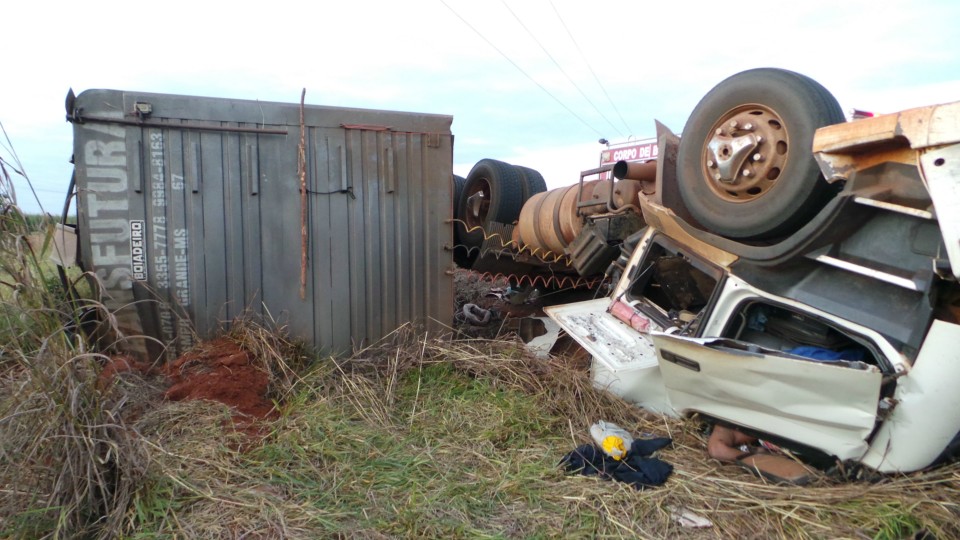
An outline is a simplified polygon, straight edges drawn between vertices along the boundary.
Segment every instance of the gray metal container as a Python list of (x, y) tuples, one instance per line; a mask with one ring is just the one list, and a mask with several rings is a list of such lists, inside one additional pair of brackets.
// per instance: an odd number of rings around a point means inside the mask
[(308, 247), (305, 297), (301, 299), (301, 197), (298, 170), (301, 135), (301, 105), (91, 89), (68, 101), (68, 117), (73, 124), (81, 262), (99, 277), (108, 309), (114, 310), (125, 339), (121, 347), (133, 354), (170, 360), (191, 347), (196, 338), (209, 338), (227, 322), (247, 312), (286, 325), (292, 335), (328, 352), (340, 352), (382, 337), (407, 322), (419, 323), (434, 331), (451, 323), (453, 306), (452, 259), (452, 141), (450, 116), (313, 106), (304, 107)]

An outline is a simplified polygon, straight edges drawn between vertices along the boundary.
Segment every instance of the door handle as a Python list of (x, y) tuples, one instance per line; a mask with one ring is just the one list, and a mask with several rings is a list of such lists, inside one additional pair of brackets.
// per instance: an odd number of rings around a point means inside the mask
[(701, 371), (700, 364), (693, 360), (673, 353), (668, 351), (661, 350), (660, 356), (664, 360), (699, 373)]

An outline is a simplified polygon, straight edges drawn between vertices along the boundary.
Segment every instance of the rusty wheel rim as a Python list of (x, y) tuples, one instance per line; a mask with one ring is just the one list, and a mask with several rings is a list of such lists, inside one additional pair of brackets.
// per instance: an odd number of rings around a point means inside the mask
[(732, 109), (720, 117), (711, 128), (701, 151), (701, 167), (704, 180), (714, 194), (725, 202), (742, 203), (753, 201), (765, 195), (778, 184), (789, 154), (790, 144), (787, 126), (779, 115), (771, 108), (757, 104), (748, 104)]

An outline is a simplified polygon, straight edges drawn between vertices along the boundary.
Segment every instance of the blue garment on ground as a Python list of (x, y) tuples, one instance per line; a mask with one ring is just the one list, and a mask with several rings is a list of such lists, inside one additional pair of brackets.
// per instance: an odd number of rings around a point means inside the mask
[(598, 475), (602, 478), (611, 479), (627, 483), (640, 490), (646, 487), (659, 486), (666, 482), (673, 469), (671, 465), (659, 459), (648, 457), (654, 452), (671, 444), (671, 438), (657, 438), (653, 439), (636, 439), (625, 457), (619, 461), (605, 454), (600, 448), (593, 444), (585, 444), (564, 456), (560, 463), (569, 472), (579, 472), (586, 476)]

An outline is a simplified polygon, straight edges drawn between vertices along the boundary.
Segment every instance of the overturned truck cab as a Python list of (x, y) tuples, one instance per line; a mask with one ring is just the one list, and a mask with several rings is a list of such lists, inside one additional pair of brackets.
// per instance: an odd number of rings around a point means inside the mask
[(960, 296), (960, 188), (960, 102), (823, 127), (813, 136), (813, 157), (836, 194), (815, 214), (789, 234), (756, 241), (705, 230), (671, 209), (641, 197), (639, 203), (647, 227), (636, 235), (627, 264), (608, 298), (547, 308), (546, 312), (593, 356), (592, 373), (595, 384), (651, 410), (677, 416), (697, 414), (774, 441), (786, 447), (834, 461), (862, 464), (880, 472), (907, 472), (922, 469), (952, 457), (960, 443)]

